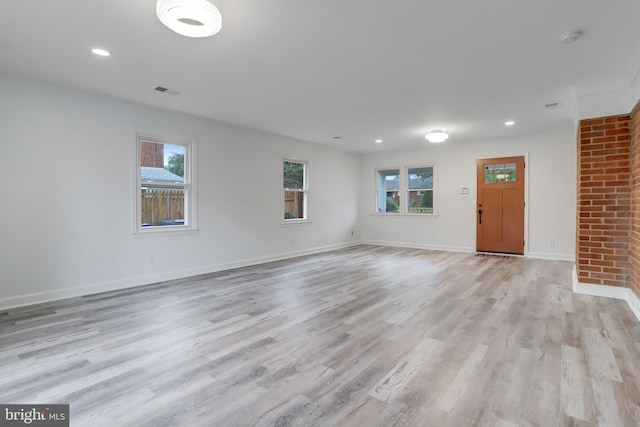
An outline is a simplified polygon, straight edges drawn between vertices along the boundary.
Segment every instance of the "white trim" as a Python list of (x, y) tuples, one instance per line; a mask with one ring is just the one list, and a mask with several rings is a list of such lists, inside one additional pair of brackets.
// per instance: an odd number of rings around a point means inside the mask
[(284, 227), (296, 226), (311, 225), (313, 221), (306, 219), (287, 219), (289, 220), (282, 219), (280, 225)]
[(134, 238), (150, 238), (161, 237), (171, 235), (180, 236), (197, 234), (199, 231), (199, 229), (185, 226), (163, 226), (163, 228), (159, 229), (155, 227), (146, 229), (146, 228), (141, 229), (141, 231), (136, 231), (132, 233)]
[(388, 212), (389, 213), (381, 212), (377, 212), (368, 214), (372, 217), (385, 218), (394, 218), (392, 217), (401, 218), (433, 218), (439, 218), (439, 214), (419, 213), (410, 213)]
[(308, 255), (352, 247), (361, 244), (361, 242), (351, 242), (347, 243), (336, 244), (260, 257), (217, 264), (189, 269), (179, 270), (158, 274), (135, 277), (58, 290), (26, 294), (9, 297), (0, 298), (0, 311), (29, 305), (49, 302), (62, 299), (86, 296), (99, 293), (147, 285), (170, 280), (180, 279), (237, 268), (250, 266)]
[(366, 240), (361, 242), (361, 244), (379, 246), (396, 247), (403, 248), (422, 249), (453, 252), (472, 253), (475, 251), (470, 247), (464, 247), (441, 245), (437, 245), (414, 243), (398, 242), (380, 241), (370, 240)]
[(578, 280), (575, 264), (572, 270), (572, 287), (574, 293), (617, 299), (626, 301), (632, 311), (638, 320), (640, 321), (640, 299), (630, 288), (580, 283)]
[(564, 254), (556, 253), (534, 252), (529, 252), (525, 254), (527, 258), (542, 259), (547, 260), (551, 260), (568, 261), (575, 262), (575, 254)]

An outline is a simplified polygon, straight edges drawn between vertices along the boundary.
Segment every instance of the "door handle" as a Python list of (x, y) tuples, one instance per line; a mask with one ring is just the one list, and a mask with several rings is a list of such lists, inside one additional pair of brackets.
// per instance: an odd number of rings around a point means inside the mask
[(479, 224), (482, 224), (482, 211), (483, 213), (482, 209), (480, 209), (478, 210), (479, 220)]

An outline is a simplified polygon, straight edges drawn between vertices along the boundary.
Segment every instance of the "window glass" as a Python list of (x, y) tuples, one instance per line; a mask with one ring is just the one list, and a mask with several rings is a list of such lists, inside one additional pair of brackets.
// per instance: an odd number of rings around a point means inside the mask
[(433, 167), (423, 167), (419, 168), (409, 168), (407, 172), (408, 199), (408, 213), (415, 213), (432, 214), (434, 206), (433, 197)]
[(195, 229), (195, 201), (192, 192), (192, 184), (190, 180), (190, 166), (189, 162), (191, 142), (187, 141), (183, 143), (164, 141), (158, 138), (149, 138), (139, 135), (137, 139), (137, 175), (136, 228), (137, 232), (165, 231), (178, 229)]
[(376, 208), (377, 212), (398, 212), (400, 207), (400, 169), (390, 169), (388, 170), (377, 170)]
[(283, 218), (285, 221), (290, 220), (308, 219), (307, 208), (308, 187), (307, 180), (307, 166), (305, 162), (289, 160), (283, 160), (283, 180), (284, 202), (284, 209)]

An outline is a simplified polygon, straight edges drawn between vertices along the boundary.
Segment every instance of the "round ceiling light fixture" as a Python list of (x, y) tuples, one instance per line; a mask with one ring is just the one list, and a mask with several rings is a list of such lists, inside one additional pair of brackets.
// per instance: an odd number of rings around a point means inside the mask
[(560, 39), (562, 43), (567, 44), (573, 43), (577, 41), (583, 37), (584, 33), (582, 30), (575, 30), (577, 31), (573, 31), (563, 34)]
[(449, 135), (442, 130), (438, 129), (431, 131), (425, 135), (425, 137), (429, 142), (434, 143), (441, 143), (448, 139)]
[(222, 18), (220, 12), (213, 4), (206, 0), (158, 0), (156, 6), (156, 12), (159, 19), (163, 24), (175, 32), (183, 36), (195, 38), (213, 36), (221, 30), (222, 24)]

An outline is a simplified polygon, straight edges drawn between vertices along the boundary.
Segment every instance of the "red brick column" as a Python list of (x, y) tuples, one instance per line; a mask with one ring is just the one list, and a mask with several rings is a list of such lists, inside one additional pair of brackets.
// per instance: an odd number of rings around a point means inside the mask
[[(579, 282), (584, 283), (615, 286), (628, 286), (629, 274), (629, 250), (631, 217), (630, 182), (630, 115), (581, 120), (578, 135), (578, 169), (577, 203), (576, 266)], [(638, 220), (640, 228), (640, 215)]]
[(640, 297), (640, 101), (634, 109), (631, 115), (631, 158), (631, 226), (630, 249), (630, 273), (629, 278), (630, 286), (637, 296)]

